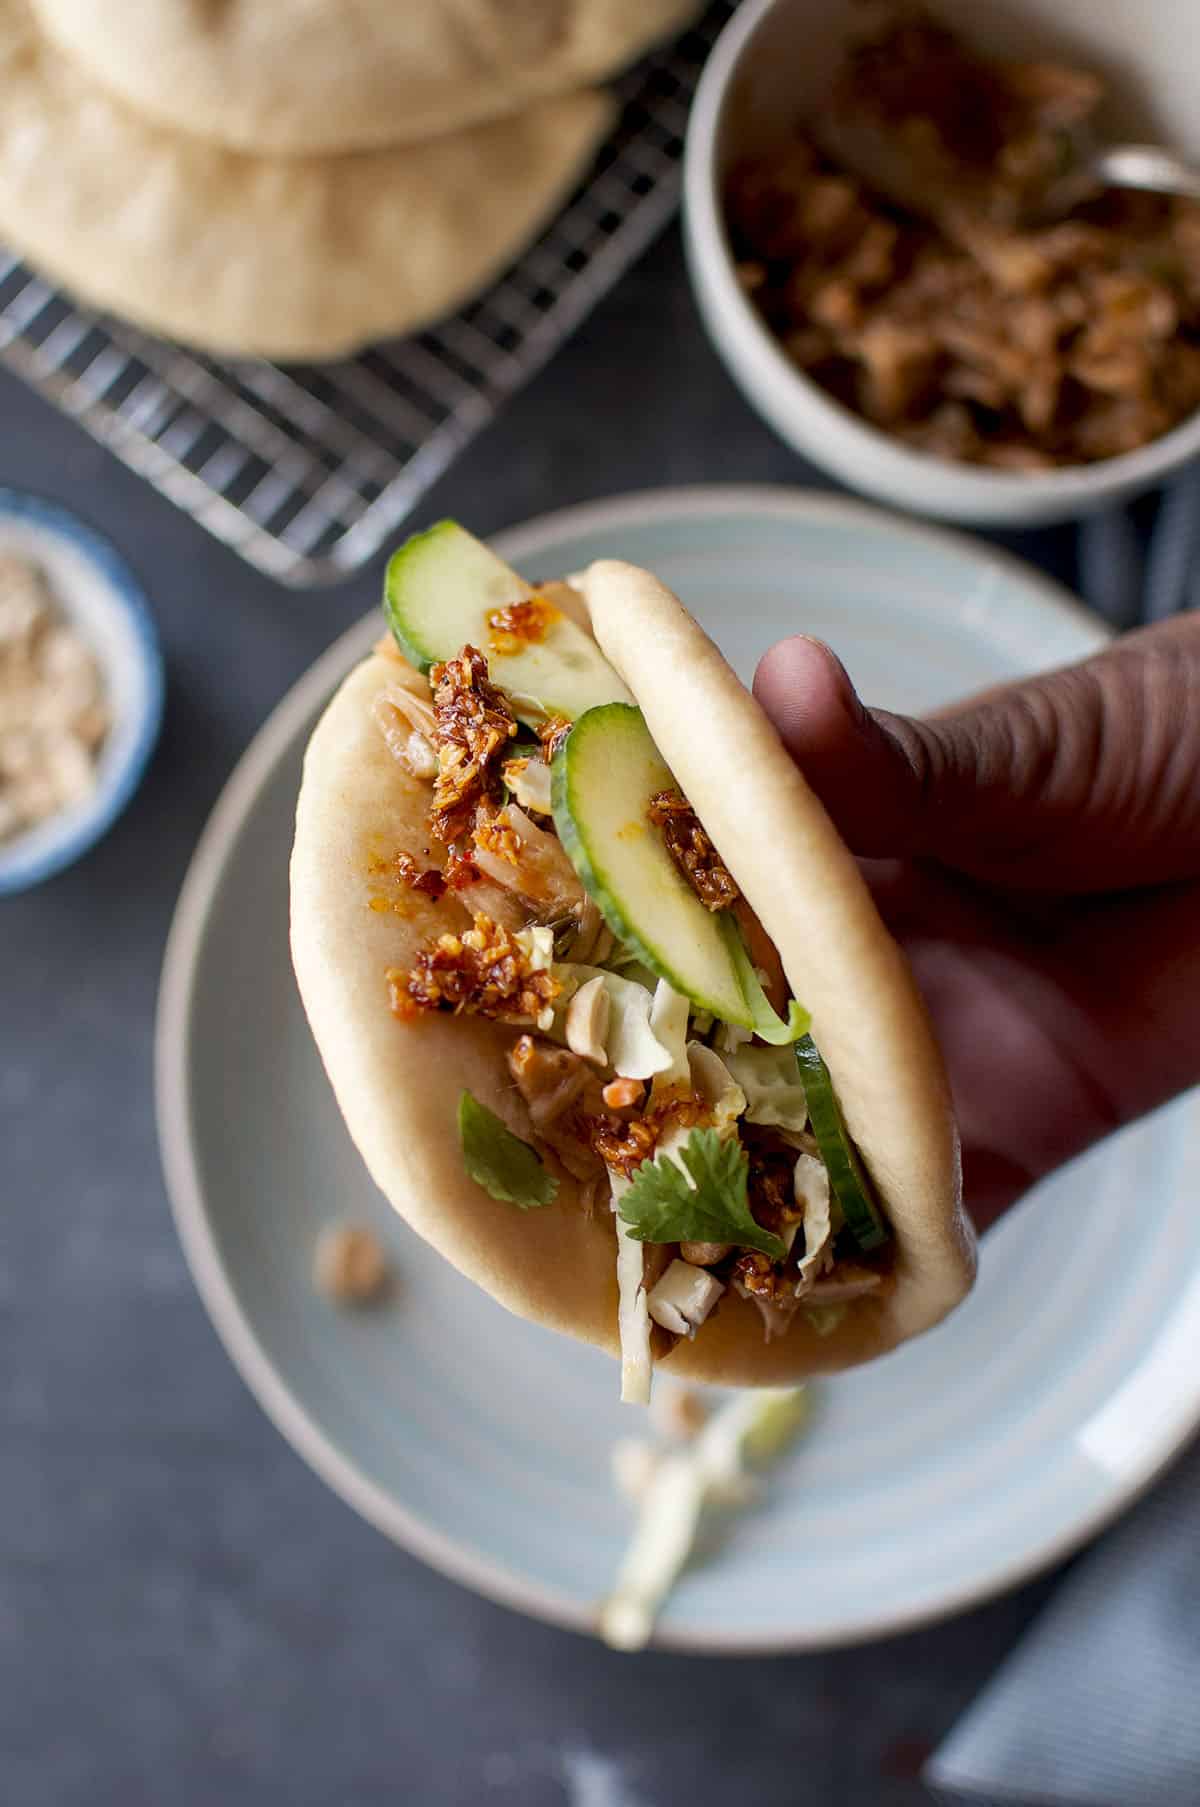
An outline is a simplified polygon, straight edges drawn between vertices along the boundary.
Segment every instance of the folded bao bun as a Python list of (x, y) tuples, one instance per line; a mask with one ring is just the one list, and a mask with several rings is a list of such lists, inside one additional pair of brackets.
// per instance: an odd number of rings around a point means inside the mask
[[(730, 1288), (693, 1342), (681, 1339), (657, 1365), (674, 1375), (732, 1385), (780, 1385), (866, 1361), (940, 1321), (971, 1288), (975, 1263), (974, 1238), (962, 1209), (958, 1141), (941, 1057), (906, 960), (884, 927), (853, 859), (760, 708), (680, 602), (651, 575), (624, 564), (603, 560), (576, 579), (604, 654), (634, 694), (662, 755), (779, 952), (791, 987), (812, 1014), (812, 1032), (894, 1235), (893, 1285), (854, 1301), (825, 1335), (800, 1311), (784, 1334), (766, 1342), (758, 1309)], [(493, 1199), (464, 1173), (456, 1125), (458, 1097), (466, 1087), (527, 1141), (532, 1128), (504, 1064), (513, 1026), (433, 1012), (418, 1022), (398, 1022), (389, 1009), (386, 969), (409, 967), (419, 947), (447, 927), (446, 908), (414, 893), (401, 914), (371, 908), (371, 854), (403, 850), (424, 858), (430, 787), (411, 779), (389, 752), (371, 714), (376, 695), (399, 682), (427, 697), (428, 681), (394, 659), (373, 655), (348, 676), (316, 728), (305, 758), (291, 871), (293, 958), (306, 1010), (347, 1125), (376, 1183), (408, 1223), (456, 1267), (515, 1313), (619, 1354), (614, 1222), (602, 1203), (589, 1219), (578, 1206), (576, 1183), (564, 1177), (553, 1205), (525, 1212)]]
[(604, 78), (683, 25), (699, 8), (694, 0), (264, 0), (32, 0), (40, 25), (59, 55), (138, 114), (168, 130), (241, 151), (297, 156), (388, 148), (436, 137), (539, 105), (552, 97)]
[[(147, 120), (92, 79), (42, 35), (27, 0), (0, 0), (0, 240), (87, 305), (113, 313), (147, 330), (219, 355), (305, 361), (342, 357), (369, 343), (416, 330), (452, 311), (508, 265), (568, 198), (612, 122), (614, 107), (608, 95), (584, 90), (558, 95), (518, 113), (428, 141), (349, 153), (294, 156), (234, 152)], [(146, 17), (182, 16), (188, 9), (146, 4)], [(105, 7), (92, 7), (106, 37), (117, 43)]]

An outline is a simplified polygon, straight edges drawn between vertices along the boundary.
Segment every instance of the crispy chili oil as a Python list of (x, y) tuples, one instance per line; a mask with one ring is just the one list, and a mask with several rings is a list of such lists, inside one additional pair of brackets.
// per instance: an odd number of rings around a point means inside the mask
[(424, 1010), (444, 1010), (478, 1015), (513, 1022), (537, 1021), (558, 996), (562, 988), (549, 970), (533, 971), (530, 955), (511, 933), (482, 913), (474, 915), (473, 927), (460, 935), (446, 933), (418, 952), (410, 969), (390, 969), (387, 976), (392, 1011), (404, 1019)]
[(555, 622), (561, 619), (561, 611), (543, 597), (536, 595), (494, 611), (488, 615), (489, 647), (494, 655), (503, 656), (518, 653), (529, 645), (541, 642)]
[(393, 858), (392, 865), (396, 875), (410, 889), (437, 902), (445, 893), (448, 883), (442, 872), (436, 868), (422, 869), (414, 857), (404, 852), (398, 852)]
[(713, 913), (729, 908), (740, 896), (739, 889), (699, 821), (695, 811), (678, 790), (666, 789), (654, 794), (646, 810), (649, 820), (661, 830), (668, 851), (705, 907)]
[(447, 847), (470, 834), (476, 807), (483, 800), (499, 800), (502, 786), (500, 763), (505, 746), (517, 733), (517, 721), (501, 692), (489, 681), (486, 658), (476, 649), (467, 645), (457, 657), (434, 666), (431, 675), (439, 768), (435, 783), (429, 826)]

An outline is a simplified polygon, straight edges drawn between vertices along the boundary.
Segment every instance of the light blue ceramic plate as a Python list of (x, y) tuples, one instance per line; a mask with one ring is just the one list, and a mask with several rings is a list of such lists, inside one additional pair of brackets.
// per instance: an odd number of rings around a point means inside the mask
[[(328, 1482), (380, 1529), (464, 1583), (530, 1613), (585, 1630), (619, 1560), (630, 1522), (609, 1481), (610, 1444), (632, 1427), (607, 1358), (511, 1318), (427, 1251), (376, 1195), (345, 1133), (302, 1016), (287, 956), (287, 862), (302, 749), (327, 695), (380, 630), (374, 618), (341, 639), (281, 705), (244, 759), (205, 833), (184, 890), (168, 948), (159, 1016), (158, 1100), (166, 1168), (183, 1239), (204, 1298), (235, 1362), (275, 1422)], [(986, 1241), (978, 1290), (943, 1328), (870, 1368), (822, 1386), (814, 1429), (775, 1475), (766, 1503), (738, 1520), (717, 1554), (683, 1581), (662, 1622), (661, 1642), (684, 1648), (753, 1650), (824, 1645), (893, 1631), (981, 1599), (1063, 1554), (1113, 1515), (1171, 1456), (1200, 1417), (1200, 1234), (1197, 1103), (1192, 1097), (1121, 1137), (1045, 1186)], [(557, 514), (505, 536), (502, 550), (532, 577), (548, 577), (613, 553), (648, 565), (678, 589), (747, 676), (758, 653), (780, 634), (803, 627), (832, 641), (871, 700), (910, 710), (932, 706), (975, 686), (1086, 654), (1103, 631), (1063, 593), (1032, 573), (956, 537), (898, 523), (862, 506), (783, 491), (714, 489), (643, 496)], [(342, 1315), (312, 1291), (313, 1240), (335, 1214), (370, 1221), (387, 1241), (401, 1277), (395, 1302), (376, 1314)]]
[(87, 640), (104, 671), (113, 723), (100, 751), (94, 788), (86, 799), (0, 846), (0, 896), (29, 888), (68, 867), (105, 834), (134, 795), (146, 768), (160, 730), (164, 698), (163, 666), (153, 617), (139, 585), (111, 543), (60, 505), (36, 496), (0, 488), (0, 553), (29, 559), (45, 572), (57, 603)]

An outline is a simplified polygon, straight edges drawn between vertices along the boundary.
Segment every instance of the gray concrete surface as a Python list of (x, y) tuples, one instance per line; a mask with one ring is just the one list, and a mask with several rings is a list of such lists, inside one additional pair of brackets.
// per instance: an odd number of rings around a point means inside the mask
[[(453, 1807), (481, 1802), (527, 1807), (660, 1807), (753, 1801), (756, 1807), (899, 1807), (923, 1799), (914, 1770), (1047, 1596), (1050, 1579), (938, 1628), (852, 1652), (772, 1661), (625, 1659), (477, 1600), (392, 1548), (322, 1486), (264, 1419), (225, 1358), (189, 1283), (165, 1201), (151, 1109), (151, 1027), (161, 950), (189, 852), (233, 763), (267, 713), (319, 650), (377, 597), (379, 562), (339, 590), (294, 595), (255, 574), (12, 379), (0, 376), (0, 480), (58, 497), (106, 529), (144, 579), (161, 627), (170, 675), (164, 738), (142, 792), (109, 838), (70, 873), (0, 907), (0, 1797), (4, 1807), (96, 1807), (106, 1803), (237, 1807)], [(704, 480), (805, 481), (805, 472), (743, 406), (701, 336), (671, 234), (440, 485), (421, 518), (457, 511), (484, 532), (579, 499), (651, 485)], [(1071, 580), (1074, 536), (1066, 531), (1008, 540)]]

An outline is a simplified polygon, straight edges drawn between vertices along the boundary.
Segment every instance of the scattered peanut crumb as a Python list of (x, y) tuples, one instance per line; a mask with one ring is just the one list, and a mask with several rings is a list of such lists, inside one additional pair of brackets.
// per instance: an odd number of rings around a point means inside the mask
[(666, 1387), (660, 1384), (654, 1391), (650, 1411), (656, 1429), (664, 1435), (680, 1441), (690, 1440), (702, 1429), (709, 1417), (709, 1408), (700, 1392), (694, 1388), (683, 1386)]
[(314, 1287), (338, 1305), (362, 1305), (377, 1301), (388, 1290), (391, 1274), (386, 1253), (375, 1234), (365, 1227), (350, 1225), (333, 1225), (324, 1230), (318, 1240), (314, 1260), (313, 1275)]
[(112, 721), (101, 668), (87, 643), (58, 608), (40, 568), (18, 555), (0, 552), (0, 842), (20, 834), (57, 813), (85, 800), (96, 783), (96, 761)]
[(638, 1504), (644, 1498), (659, 1467), (662, 1456), (662, 1449), (647, 1438), (618, 1438), (611, 1449), (611, 1464), (613, 1479), (618, 1490), (630, 1503)]

